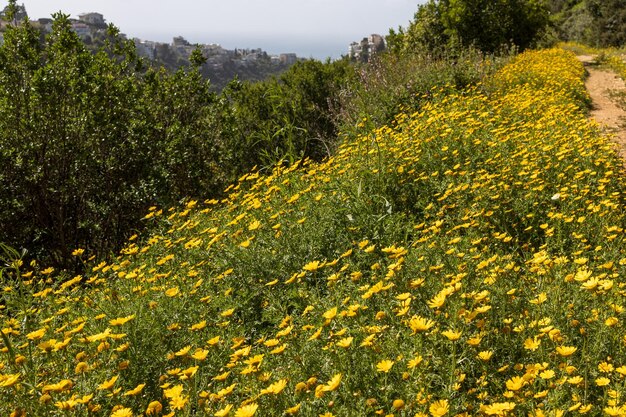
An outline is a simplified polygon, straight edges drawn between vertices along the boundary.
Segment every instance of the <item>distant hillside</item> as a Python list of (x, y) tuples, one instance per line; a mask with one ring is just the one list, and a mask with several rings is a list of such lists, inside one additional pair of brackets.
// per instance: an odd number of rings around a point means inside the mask
[(264, 80), (273, 75), (278, 75), (282, 73), (295, 63), (304, 59), (299, 58), (293, 53), (285, 53), (277, 55), (271, 55), (259, 48), (253, 49), (242, 49), (228, 50), (217, 44), (204, 44), (200, 45), (192, 44), (182, 37), (174, 37), (171, 44), (148, 41), (144, 41), (137, 38), (133, 39), (138, 53), (157, 65), (161, 65), (173, 71), (190, 65), (190, 56), (195, 49), (199, 48), (206, 61), (200, 68), (201, 74), (211, 81), (212, 86), (220, 90), (230, 81), (236, 77), (241, 80), (258, 81)]
[(556, 32), (556, 36), (561, 40), (583, 42), (597, 47), (618, 46), (623, 45), (626, 41), (626, 3), (622, 0), (551, 0), (548, 2)]
[[(221, 90), (230, 81), (236, 77), (240, 80), (261, 81), (271, 76), (281, 74), (296, 62), (305, 60), (294, 53), (284, 53), (272, 55), (261, 49), (242, 49), (228, 50), (217, 44), (192, 44), (182, 37), (177, 36), (169, 43), (156, 42), (137, 38), (132, 39), (135, 44), (137, 53), (153, 65), (162, 66), (172, 71), (189, 66), (191, 53), (198, 47), (207, 61), (201, 66), (201, 74), (211, 81), (212, 87), (217, 90)], [(80, 14), (77, 19), (71, 19), (73, 29), (91, 50), (97, 50), (103, 46), (107, 38), (107, 31), (108, 25), (103, 15), (95, 12)], [(31, 18), (34, 27), (40, 30), (43, 38), (52, 31), (53, 18)], [(22, 21), (28, 17), (26, 6), (20, 5), (15, 20)], [(5, 16), (7, 11), (5, 7), (0, 16)], [(0, 31), (3, 31), (6, 23), (0, 25)], [(0, 32), (0, 43), (2, 37)], [(125, 34), (120, 35), (127, 38)]]

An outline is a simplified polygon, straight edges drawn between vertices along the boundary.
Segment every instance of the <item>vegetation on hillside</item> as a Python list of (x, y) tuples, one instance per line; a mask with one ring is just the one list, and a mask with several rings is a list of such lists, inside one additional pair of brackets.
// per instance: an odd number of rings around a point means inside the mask
[(558, 39), (563, 41), (578, 42), (595, 47), (616, 47), (624, 45), (626, 38), (626, 4), (621, 0), (549, 0), (549, 5), (555, 30), (555, 35)]
[(265, 416), (282, 414), (311, 416), (376, 415), (504, 415), (623, 414), (624, 380), (626, 373), (624, 319), (624, 185), (620, 162), (610, 143), (584, 116), (588, 99), (582, 80), (585, 71), (570, 52), (549, 50), (522, 54), (479, 87), (434, 89), (419, 109), (405, 107), (390, 124), (344, 142), (328, 160), (275, 167), (268, 176), (252, 171), (241, 177), (222, 200), (189, 201), (177, 210), (149, 209), (144, 219), (153, 223), (151, 235), (131, 238), (116, 260), (93, 265), (87, 274), (61, 279), (53, 269), (24, 264), (7, 248), (3, 272), (0, 410), (4, 415), (164, 415)]
[(0, 242), (28, 250), (32, 259), (72, 270), (81, 269), (70, 254), (78, 246), (101, 258), (117, 251), (126, 238), (144, 227), (140, 219), (147, 208), (153, 205), (170, 207), (187, 198), (219, 198), (230, 183), (254, 167), (266, 171), (279, 161), (294, 162), (306, 157), (319, 161), (333, 153), (338, 141), (361, 130), (362, 119), (368, 117), (367, 129), (390, 121), (404, 103), (417, 107), (431, 89), (445, 82), (460, 86), (478, 82), (487, 70), (480, 67), (483, 56), (474, 51), (434, 60), (423, 54), (382, 57), (372, 66), (354, 66), (345, 60), (323, 63), (316, 61), (299, 62), (280, 77), (259, 83), (234, 81), (220, 94), (215, 93), (199, 73), (203, 60), (198, 52), (192, 56), (193, 67), (172, 73), (147, 67), (137, 55), (134, 44), (120, 38), (118, 29), (110, 25), (104, 48), (93, 54), (72, 30), (68, 17), (56, 14), (53, 30), (42, 45), (37, 31), (27, 22), (7, 27), (0, 53)]
[[(410, 27), (389, 33), (390, 52), (366, 64), (307, 61), (296, 64), (282, 76), (259, 83), (233, 81), (218, 95), (199, 73), (204, 58), (196, 50), (189, 68), (172, 73), (147, 67), (112, 25), (103, 48), (93, 54), (71, 29), (67, 15), (55, 15), (53, 31), (43, 44), (30, 22), (8, 26), (0, 50), (0, 243), (0, 296), (0, 414), (15, 416), (269, 416), (276, 415), (499, 416), (626, 415), (626, 353), (624, 272), (626, 267), (623, 163), (597, 127), (585, 119), (590, 100), (583, 85), (584, 69), (571, 52), (556, 48), (509, 57), (508, 52), (550, 42), (554, 38), (597, 40), (596, 45), (620, 44), (620, 22), (620, 2), (432, 0), (420, 7)], [(626, 72), (618, 50), (589, 50), (622, 75)], [(7, 20), (20, 9), (10, 0)]]
[(419, 6), (412, 22), (406, 29), (400, 27), (398, 31), (390, 30), (391, 49), (404, 51), (425, 50), (436, 53), (450, 48), (456, 50), (473, 46), (483, 51), (494, 52), (509, 47), (516, 47), (522, 50), (537, 44), (548, 27), (549, 15), (545, 0), (430, 0)]
[(615, 47), (623, 45), (626, 40), (626, 3), (620, 0), (481, 0), (429, 0), (424, 4), (419, 6), (413, 20), (408, 27), (390, 31), (388, 38), (391, 48), (396, 51), (426, 50), (436, 53), (445, 50), (474, 46), (483, 51), (498, 51), (504, 48), (516, 47), (522, 50), (530, 47), (551, 45), (558, 41), (578, 42), (596, 47)]

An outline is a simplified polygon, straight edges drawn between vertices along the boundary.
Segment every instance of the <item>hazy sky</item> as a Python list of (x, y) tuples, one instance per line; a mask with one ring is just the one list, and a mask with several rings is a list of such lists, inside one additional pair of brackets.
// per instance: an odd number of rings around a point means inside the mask
[(336, 58), (345, 53), (350, 42), (359, 40), (372, 33), (387, 34), (390, 27), (407, 26), (422, 0), (211, 0), (207, 1), (191, 0), (18, 0), (18, 5), (23, 2), (31, 19), (47, 17), (60, 10), (74, 17), (83, 12), (98, 12), (103, 14), (107, 22), (113, 23), (130, 37), (166, 42), (170, 42), (173, 36), (181, 35), (193, 43), (218, 43), (229, 49), (260, 47), (271, 53), (295, 52), (300, 56), (322, 58), (329, 56)]

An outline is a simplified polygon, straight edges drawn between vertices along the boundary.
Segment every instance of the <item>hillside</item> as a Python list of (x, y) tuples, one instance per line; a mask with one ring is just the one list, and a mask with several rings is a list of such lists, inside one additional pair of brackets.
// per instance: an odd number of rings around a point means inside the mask
[(335, 155), (321, 163), (305, 161), (291, 167), (278, 167), (269, 175), (251, 171), (230, 187), (224, 200), (190, 201), (178, 209), (151, 209), (144, 219), (154, 227), (151, 236), (133, 236), (115, 262), (92, 265), (89, 274), (69, 279), (44, 266), (22, 264), (16, 253), (3, 273), (0, 373), (0, 415), (35, 416), (91, 415), (114, 416), (152, 415), (271, 416), (277, 415), (330, 416), (396, 415), (401, 416), (538, 415), (625, 415), (626, 335), (624, 327), (624, 182), (621, 162), (608, 139), (585, 117), (589, 98), (583, 84), (584, 68), (572, 53), (554, 49), (521, 54), (482, 85), (459, 91), (447, 85), (432, 91), (420, 109), (406, 108), (393, 123), (341, 145)]

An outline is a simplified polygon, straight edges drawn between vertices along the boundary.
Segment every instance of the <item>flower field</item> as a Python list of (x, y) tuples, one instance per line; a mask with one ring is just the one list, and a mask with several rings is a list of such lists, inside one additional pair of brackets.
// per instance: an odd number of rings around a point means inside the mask
[(610, 143), (586, 117), (587, 95), (583, 84), (584, 69), (572, 53), (555, 49), (521, 54), (482, 85), (457, 93), (445, 86), (429, 93), (430, 99), (421, 109), (407, 109), (391, 124), (342, 145), (334, 156), (320, 165), (304, 161), (290, 168), (278, 167), (268, 174), (250, 172), (231, 187), (223, 200), (191, 201), (176, 210), (151, 209), (144, 219), (153, 226), (151, 236), (133, 237), (114, 263), (94, 263), (86, 276), (60, 277), (53, 269), (14, 260), (2, 274), (0, 380), (0, 415), (25, 416), (325, 416), (514, 416), (626, 415), (626, 348), (624, 210), (625, 184), (621, 164)]

